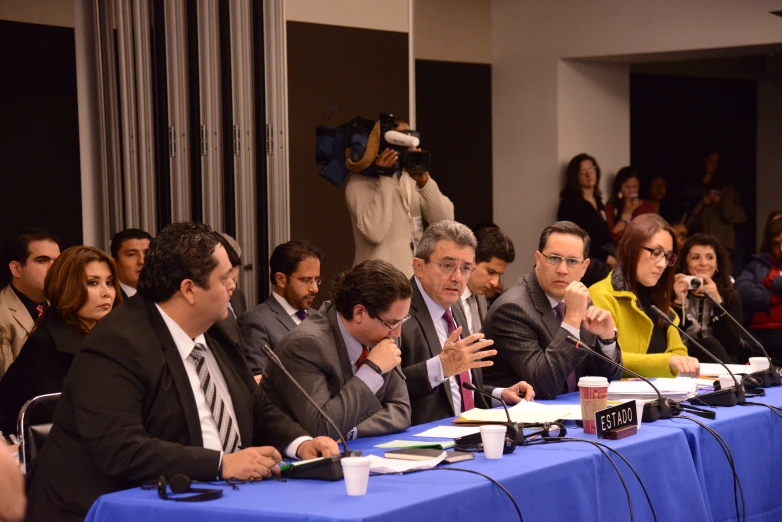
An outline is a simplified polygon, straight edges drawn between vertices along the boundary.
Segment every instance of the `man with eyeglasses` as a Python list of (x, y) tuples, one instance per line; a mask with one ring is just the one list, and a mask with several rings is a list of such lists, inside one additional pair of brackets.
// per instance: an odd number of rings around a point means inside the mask
[(523, 399), (532, 400), (536, 394), (525, 381), (512, 383), (505, 388), (484, 386), (481, 368), (493, 364), (483, 359), (496, 354), (494, 349), (486, 349), (494, 343), (479, 333), (470, 335), (466, 320), (458, 303), (470, 276), (474, 272), (476, 239), (468, 227), (453, 221), (441, 221), (429, 227), (423, 234), (419, 242), (413, 262), (415, 274), (411, 280), (413, 292), (410, 314), (413, 318), (403, 326), (401, 339), (402, 361), (412, 408), (412, 423), (416, 425), (458, 415), (474, 407), (487, 408), (492, 406), (484, 396), (464, 388), (462, 383), (469, 382), (497, 399), (501, 398), (511, 405)]
[(299, 325), (315, 311), (311, 306), (321, 283), (320, 272), (324, 257), (321, 251), (307, 240), (294, 240), (277, 246), (272, 253), (270, 260), (270, 278), (273, 288), (271, 295), (267, 300), (238, 317), (238, 324), (244, 346), (247, 363), (259, 383), (268, 360), (261, 347), (266, 343), (273, 351), (282, 338)]
[(561, 394), (576, 391), (578, 379), (582, 376), (603, 376), (611, 380), (621, 378), (621, 370), (596, 357), (592, 357), (584, 350), (578, 350), (566, 340), (569, 335), (580, 339), (584, 345), (609, 357), (621, 365), (622, 360), (613, 319), (610, 312), (593, 306), (588, 289), (580, 282), (589, 264), (588, 254), (591, 240), (586, 232), (573, 222), (560, 221), (544, 229), (540, 237), (534, 271), (521, 278), (516, 284), (501, 295), (488, 312), (484, 326), (485, 334), (494, 340), (497, 354), (493, 359), (494, 365), (484, 371), (486, 382), (499, 387), (523, 378), (533, 384), (539, 398), (552, 399)]
[[(337, 276), (332, 285), (333, 299), (282, 340), (276, 350), (284, 366), (336, 424), (345, 438), (368, 437), (404, 431), (410, 426), (411, 408), (403, 375), (397, 366), (401, 363), (400, 351), (393, 338), (399, 336), (402, 326), (409, 318), (411, 288), (407, 278), (389, 263), (379, 260), (368, 260)], [(287, 376), (274, 364), (268, 364), (261, 385), (270, 400), (314, 435), (337, 436), (330, 425), (291, 383)]]

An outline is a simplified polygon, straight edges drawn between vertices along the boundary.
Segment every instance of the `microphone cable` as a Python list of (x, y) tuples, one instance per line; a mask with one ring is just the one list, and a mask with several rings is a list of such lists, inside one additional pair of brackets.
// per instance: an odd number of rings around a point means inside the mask
[(761, 406), (766, 407), (782, 419), (782, 408), (780, 408), (775, 406), (762, 403), (747, 401), (737, 403), (741, 406)]
[[(740, 480), (737, 474), (731, 450), (724, 439), (713, 429), (704, 423), (692, 417), (681, 415), (675, 418), (689, 420), (697, 424), (703, 428), (714, 437), (720, 446), (727, 459), (730, 466), (733, 477), (734, 501), (737, 519), (746, 521), (746, 506), (743, 488)], [(741, 499), (741, 512), (739, 509), (739, 504), (738, 495), (739, 491)]]

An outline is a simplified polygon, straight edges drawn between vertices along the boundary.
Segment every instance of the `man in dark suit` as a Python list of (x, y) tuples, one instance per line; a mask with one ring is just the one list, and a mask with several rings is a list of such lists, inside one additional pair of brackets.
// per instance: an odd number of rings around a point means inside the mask
[(497, 356), (493, 357), (494, 365), (484, 371), (486, 381), (499, 387), (523, 378), (533, 384), (538, 398), (553, 399), (559, 394), (576, 391), (578, 379), (585, 375), (619, 379), (622, 371), (596, 357), (591, 357), (586, 350), (578, 350), (566, 340), (568, 335), (578, 338), (586, 345), (622, 364), (621, 351), (616, 341), (616, 332), (611, 312), (592, 306), (589, 291), (580, 281), (590, 262), (588, 258), (590, 239), (586, 232), (573, 222), (562, 221), (548, 227), (541, 234), (534, 270), (500, 296), (491, 308), (484, 324), (484, 332), (495, 341)]
[(204, 481), (233, 477), (240, 479), (261, 478), (279, 473), (281, 452), (291, 457), (308, 458), (337, 454), (336, 442), (324, 437), (310, 438), (305, 430), (274, 406), (251, 378), (239, 347), (223, 336), (206, 331), (216, 322), (226, 317), (232, 283), (229, 259), (217, 236), (208, 226), (198, 223), (177, 223), (167, 226), (152, 242), (139, 282), (138, 294), (106, 317), (89, 333), (66, 379), (48, 440), (31, 469), (29, 520), (81, 520), (99, 495), (137, 486), (160, 477), (184, 474), (192, 479)]
[(458, 305), (462, 307), (470, 332), (477, 333), (483, 333), (483, 322), (488, 311), (488, 305), (486, 293), (496, 290), (500, 283), (500, 277), (504, 274), (507, 266), (515, 260), (515, 252), (512, 240), (496, 226), (489, 226), (478, 229), (475, 233), (477, 244), (475, 255), (475, 270), (469, 278)]
[(470, 382), (496, 398), (501, 398), (510, 404), (516, 404), (525, 395), (529, 401), (534, 397), (533, 388), (524, 382), (518, 382), (503, 389), (483, 385), (481, 368), (492, 364), (482, 359), (496, 354), (496, 350), (481, 350), (493, 344), (481, 334), (470, 334), (460, 308), (456, 305), (474, 268), (476, 240), (467, 226), (451, 221), (441, 221), (429, 227), (423, 234), (418, 244), (413, 264), (415, 275), (411, 280), (413, 291), (411, 306), (411, 320), (403, 325), (401, 339), (402, 361), (412, 408), (412, 424), (416, 425), (460, 414), (474, 407), (486, 408), (491, 406), (483, 396), (463, 388), (463, 382)]
[[(282, 362), (294, 377), (334, 421), (346, 438), (367, 437), (403, 431), (410, 426), (411, 410), (406, 386), (398, 366), (401, 361), (400, 351), (391, 336), (399, 336), (402, 325), (408, 317), (411, 293), (410, 284), (404, 274), (385, 261), (368, 260), (337, 276), (332, 286), (333, 301), (325, 304), (321, 312), (315, 312), (281, 341), (276, 350)], [(266, 369), (261, 385), (271, 400), (312, 434), (336, 436), (333, 430), (311, 405), (291, 386), (288, 378), (272, 363)]]
[(277, 246), (274, 250), (270, 259), (270, 279), (274, 286), (270, 297), (264, 302), (239, 317), (239, 325), (246, 353), (247, 362), (253, 374), (259, 379), (267, 363), (267, 359), (261, 348), (264, 343), (274, 350), (282, 338), (295, 328), (311, 314), (315, 312), (311, 305), (318, 292), (321, 283), (320, 272), (324, 257), (321, 251), (306, 240), (294, 240)]
[(137, 228), (129, 228), (121, 231), (113, 236), (110, 247), (111, 256), (116, 262), (120, 290), (124, 301), (136, 294), (138, 281), (152, 237), (148, 232)]

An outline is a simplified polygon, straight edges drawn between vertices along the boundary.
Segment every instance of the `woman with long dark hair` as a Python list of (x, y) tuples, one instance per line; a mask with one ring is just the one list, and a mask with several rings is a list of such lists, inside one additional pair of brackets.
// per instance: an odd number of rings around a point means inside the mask
[(693, 377), (698, 375), (700, 361), (690, 356), (677, 330), (661, 320), (650, 310), (654, 305), (678, 324), (678, 316), (671, 312), (671, 295), (678, 249), (676, 236), (666, 221), (656, 214), (645, 214), (632, 221), (625, 231), (618, 247), (618, 264), (608, 277), (590, 288), (590, 294), (595, 305), (611, 312), (618, 332), (618, 340), (626, 367), (648, 377), (674, 377), (678, 375)]
[[(731, 280), (732, 266), (727, 252), (715, 237), (703, 234), (696, 234), (687, 239), (680, 252), (681, 261), (673, 285), (673, 308), (680, 320), (681, 327), (699, 343), (725, 363), (744, 363), (751, 354), (743, 348), (739, 328), (706, 296), (707, 292), (734, 317), (741, 321), (742, 317), (741, 299)], [(712, 362), (712, 359), (685, 339), (684, 343), (701, 362)], [(697, 277), (694, 286), (689, 276)]]
[(633, 168), (626, 166), (619, 170), (614, 179), (611, 198), (605, 207), (606, 220), (614, 240), (619, 241), (625, 229), (633, 219), (643, 214), (656, 212), (651, 202), (640, 199), (639, 194), (641, 184), (640, 175)]
[(0, 381), (0, 430), (7, 433), (15, 433), (18, 412), (26, 401), (39, 395), (60, 392), (66, 375), (81, 345), (82, 338), (123, 299), (114, 286), (117, 281), (116, 267), (112, 258), (96, 247), (76, 246), (67, 249), (58, 257), (47, 274), (44, 285), (44, 294), (50, 306), (37, 322), (35, 328), (23, 346), (19, 355)]

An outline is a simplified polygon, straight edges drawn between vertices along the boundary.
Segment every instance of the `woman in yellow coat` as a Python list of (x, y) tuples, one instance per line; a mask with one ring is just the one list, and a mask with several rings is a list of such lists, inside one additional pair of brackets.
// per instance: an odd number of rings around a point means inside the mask
[(590, 288), (593, 305), (611, 311), (618, 333), (618, 338), (625, 366), (647, 377), (674, 377), (678, 375), (693, 377), (698, 375), (699, 363), (697, 359), (689, 356), (677, 330), (658, 319), (649, 308), (654, 305), (678, 323), (678, 317), (671, 310), (671, 295), (678, 248), (675, 233), (664, 219), (655, 214), (645, 214), (633, 220), (626, 229), (618, 247), (618, 265), (607, 277)]

